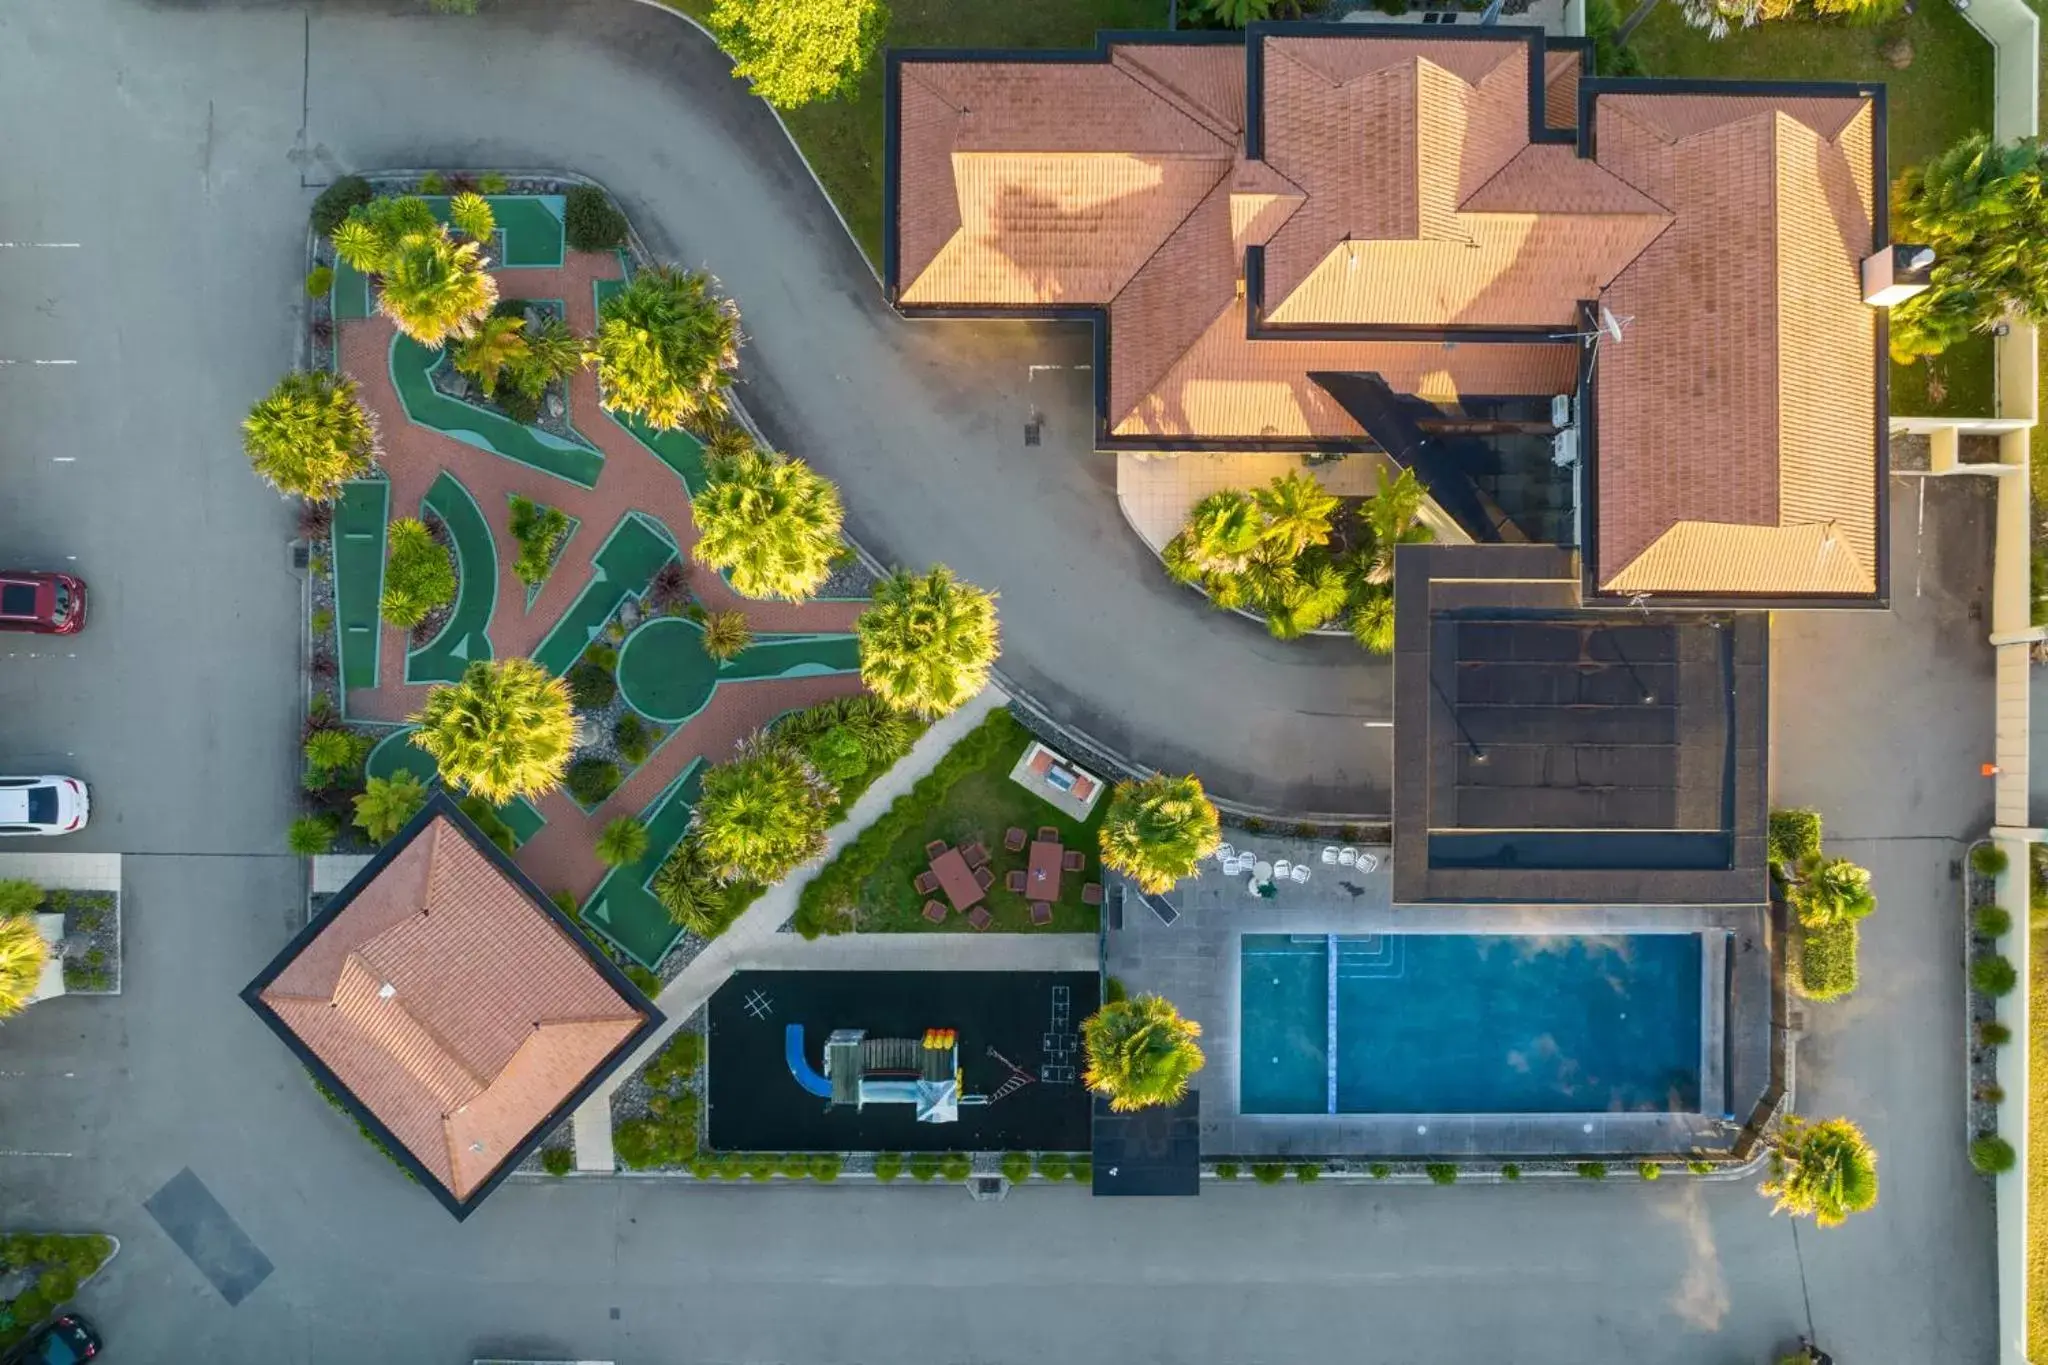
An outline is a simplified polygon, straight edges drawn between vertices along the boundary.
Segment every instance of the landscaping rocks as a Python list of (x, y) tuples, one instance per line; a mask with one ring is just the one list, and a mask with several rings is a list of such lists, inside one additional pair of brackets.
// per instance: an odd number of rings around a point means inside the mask
[(122, 988), (121, 922), (118, 892), (108, 891), (79, 891), (54, 889), (47, 892), (43, 910), (64, 915), (64, 930), (59, 949), (62, 956), (66, 994), (119, 995)]

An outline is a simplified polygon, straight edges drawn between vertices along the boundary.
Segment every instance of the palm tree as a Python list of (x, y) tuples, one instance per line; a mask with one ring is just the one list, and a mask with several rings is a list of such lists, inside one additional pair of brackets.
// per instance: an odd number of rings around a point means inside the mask
[(1274, 0), (1201, 0), (1201, 7), (1226, 28), (1243, 29), (1251, 23), (1268, 19), (1274, 7)]
[(457, 683), (434, 687), (417, 717), (412, 742), (436, 759), (442, 776), (453, 785), (499, 806), (517, 796), (540, 797), (561, 783), (574, 742), (575, 726), (567, 686), (528, 658), (472, 662)]
[(1373, 654), (1386, 655), (1393, 651), (1395, 640), (1395, 623), (1394, 602), (1391, 589), (1383, 585), (1367, 585), (1350, 618), (1349, 626), (1354, 639), (1364, 648)]
[(708, 275), (657, 265), (637, 274), (629, 285), (602, 304), (596, 354), (606, 408), (636, 416), (659, 431), (678, 428), (690, 421), (723, 414), (725, 391), (737, 362), (740, 336), (738, 311), (731, 301), (712, 294)]
[(1235, 489), (1215, 492), (1200, 500), (1190, 511), (1182, 533), (1187, 539), (1185, 555), (1205, 572), (1241, 572), (1263, 535), (1263, 526), (1257, 506), (1250, 494)]
[(527, 359), (531, 349), (523, 333), (525, 318), (493, 315), (483, 319), (470, 335), (460, 341), (454, 349), (452, 359), (457, 370), (476, 379), (483, 394), (488, 398), (495, 395), (501, 372), (509, 370), (517, 372)]
[(1277, 639), (1293, 639), (1322, 627), (1342, 612), (1351, 593), (1351, 585), (1342, 569), (1322, 555), (1306, 555), (1299, 561), (1289, 566), (1276, 588), (1264, 603), (1269, 631)]
[(568, 377), (587, 364), (591, 354), (588, 343), (572, 331), (564, 320), (548, 316), (525, 334), (526, 354), (511, 362), (509, 377), (517, 388), (532, 397), (539, 397), (550, 382)]
[(1125, 1112), (1178, 1103), (1185, 1095), (1192, 1077), (1206, 1061), (1197, 1041), (1202, 1031), (1199, 1023), (1181, 1016), (1165, 998), (1147, 994), (1105, 1004), (1084, 1022), (1081, 1029), (1086, 1065), (1084, 1079), (1089, 1088), (1109, 1099), (1112, 1111)]
[(1139, 781), (1124, 781), (1116, 785), (1098, 838), (1103, 864), (1134, 879), (1145, 892), (1158, 893), (1170, 889), (1175, 882), (1193, 873), (1200, 860), (1214, 851), (1220, 842), (1220, 820), (1196, 776), (1173, 777), (1161, 774)]
[(1383, 584), (1393, 581), (1395, 549), (1401, 544), (1428, 543), (1434, 539), (1434, 532), (1417, 521), (1424, 499), (1424, 493), (1412, 470), (1403, 468), (1397, 477), (1390, 479), (1384, 464), (1378, 471), (1378, 492), (1364, 503), (1360, 511), (1365, 531), (1365, 545), (1362, 552), (1364, 576), (1368, 583)]
[(1796, 871), (1789, 897), (1802, 925), (1808, 928), (1821, 928), (1862, 919), (1876, 909), (1876, 900), (1870, 884), (1871, 875), (1868, 870), (1843, 857), (1827, 858), (1816, 855), (1802, 861)]
[(437, 224), (434, 231), (409, 233), (397, 239), (383, 261), (377, 307), (399, 330), (425, 346), (439, 347), (452, 337), (469, 336), (477, 320), (488, 314), (497, 297), (496, 281), (485, 272), (479, 246), (474, 241), (457, 244), (445, 226)]
[(862, 678), (869, 690), (890, 706), (929, 718), (951, 712), (980, 692), (987, 683), (991, 666), (1000, 651), (995, 595), (957, 578), (948, 566), (938, 565), (919, 576), (900, 569), (873, 588), (870, 607), (856, 621)]
[(1813, 1123), (1790, 1114), (1770, 1144), (1767, 1178), (1760, 1184), (1760, 1192), (1776, 1201), (1773, 1212), (1786, 1212), (1794, 1216), (1811, 1216), (1819, 1227), (1838, 1226), (1848, 1215), (1874, 1207), (1878, 1197), (1876, 1155), (1856, 1125), (1844, 1117)]
[(745, 614), (735, 611), (710, 611), (702, 623), (704, 652), (712, 658), (721, 661), (733, 658), (747, 648), (752, 639), (751, 629)]
[(601, 832), (596, 843), (596, 851), (599, 859), (609, 867), (620, 867), (635, 862), (645, 855), (649, 842), (648, 830), (643, 822), (633, 816), (623, 816), (610, 821)]
[(254, 405), (243, 424), (245, 450), (256, 473), (284, 494), (325, 502), (337, 496), (343, 483), (369, 473), (377, 451), (376, 431), (371, 416), (358, 401), (355, 382), (323, 372), (294, 372), (283, 377), (268, 396)]
[(11, 1017), (27, 1007), (37, 990), (48, 956), (48, 945), (42, 936), (33, 915), (18, 915), (0, 919), (0, 1018)]
[(308, 814), (294, 819), (288, 827), (287, 836), (288, 849), (294, 856), (309, 857), (322, 855), (330, 850), (337, 834), (333, 820), (326, 815)]
[(746, 879), (769, 884), (825, 849), (825, 830), (833, 789), (803, 758), (766, 736), (757, 734), (742, 744), (735, 760), (706, 771), (693, 821), (692, 836), (707, 863), (728, 881)]
[(729, 570), (733, 588), (748, 597), (800, 600), (814, 594), (829, 577), (833, 560), (842, 552), (843, 511), (836, 488), (803, 462), (758, 449), (710, 465), (707, 484), (692, 506), (701, 536), (692, 551), (697, 560), (715, 569)]
[(1252, 499), (1265, 519), (1262, 539), (1280, 553), (1291, 558), (1328, 542), (1339, 501), (1311, 474), (1303, 470), (1276, 478), (1268, 487), (1255, 491)]
[(411, 234), (430, 233), (441, 227), (424, 198), (409, 195), (378, 197), (352, 208), (331, 236), (340, 259), (359, 272), (373, 275), (382, 273), (393, 245), (399, 238)]
[(353, 822), (371, 840), (381, 843), (393, 837), (425, 804), (429, 792), (418, 776), (409, 770), (399, 769), (387, 777), (369, 777), (364, 788), (353, 800), (354, 813)]
[(650, 883), (651, 890), (673, 921), (701, 937), (713, 937), (722, 929), (730, 900), (729, 889), (692, 838), (685, 838), (666, 858)]
[(748, 454), (756, 450), (757, 444), (751, 433), (737, 423), (722, 420), (704, 437), (703, 442), (706, 460), (714, 462)]
[(493, 239), (496, 229), (494, 215), (490, 205), (480, 194), (465, 191), (452, 196), (447, 214), (455, 229), (473, 241), (487, 244)]

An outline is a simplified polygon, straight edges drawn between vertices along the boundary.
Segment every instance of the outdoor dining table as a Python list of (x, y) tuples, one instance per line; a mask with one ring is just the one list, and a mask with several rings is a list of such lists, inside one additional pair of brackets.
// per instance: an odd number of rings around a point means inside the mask
[(939, 881), (940, 887), (955, 909), (963, 911), (983, 899), (984, 891), (958, 848), (949, 848), (931, 861), (930, 869)]
[(1063, 847), (1058, 841), (1033, 841), (1029, 848), (1026, 893), (1029, 900), (1055, 902), (1059, 899), (1062, 868)]

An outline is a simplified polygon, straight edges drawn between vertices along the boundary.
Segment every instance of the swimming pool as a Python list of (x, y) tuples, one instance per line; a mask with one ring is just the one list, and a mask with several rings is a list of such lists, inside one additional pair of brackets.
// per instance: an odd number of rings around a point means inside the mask
[(1257, 1114), (1432, 1113), (1697, 1112), (1700, 1104), (1702, 942), (1698, 933), (1599, 937), (1516, 935), (1244, 935), (1240, 949), (1240, 1112)]

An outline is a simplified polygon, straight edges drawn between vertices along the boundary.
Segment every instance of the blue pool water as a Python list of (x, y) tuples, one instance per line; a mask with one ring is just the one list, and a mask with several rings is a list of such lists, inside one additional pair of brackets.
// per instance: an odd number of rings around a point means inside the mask
[(1609, 937), (1427, 935), (1244, 935), (1241, 944), (1241, 1113), (1543, 1113), (1642, 1110), (1685, 1112), (1698, 1110), (1702, 944), (1696, 933)]

